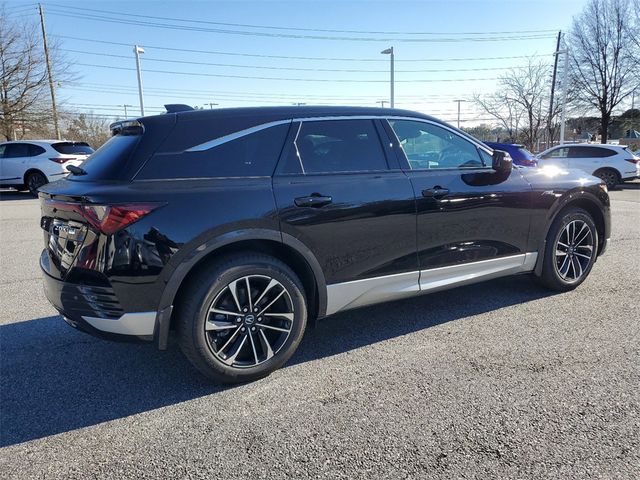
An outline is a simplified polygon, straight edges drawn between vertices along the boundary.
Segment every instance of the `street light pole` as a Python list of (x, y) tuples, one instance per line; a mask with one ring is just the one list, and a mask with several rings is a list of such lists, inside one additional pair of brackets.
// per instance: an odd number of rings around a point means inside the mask
[(568, 65), (569, 51), (566, 45), (564, 50), (556, 53), (564, 53), (564, 61), (562, 83), (562, 104), (560, 132), (560, 145), (564, 145), (565, 135), (565, 123), (566, 113), (567, 93)]
[(213, 106), (217, 106), (220, 104), (216, 103), (210, 102), (208, 103), (207, 103), (210, 107), (210, 109), (213, 109)]
[(385, 104), (386, 103), (390, 103), (386, 100), (381, 100), (376, 102), (377, 103), (381, 105), (381, 108), (384, 108)]
[(139, 55), (145, 53), (144, 49), (138, 46), (139, 45), (134, 45), (134, 50), (136, 61), (136, 66), (138, 83), (139, 97), (141, 116), (145, 115), (144, 111), (144, 107), (143, 92), (141, 71), (140, 64), (140, 59)]
[(389, 48), (382, 51), (381, 54), (386, 54), (390, 55), (390, 107), (394, 109), (394, 48), (393, 46)]
[(458, 106), (457, 111), (457, 127), (459, 130), (460, 126), (460, 105), (462, 102), (466, 102), (466, 100), (458, 99), (453, 101), (456, 102), (457, 102)]

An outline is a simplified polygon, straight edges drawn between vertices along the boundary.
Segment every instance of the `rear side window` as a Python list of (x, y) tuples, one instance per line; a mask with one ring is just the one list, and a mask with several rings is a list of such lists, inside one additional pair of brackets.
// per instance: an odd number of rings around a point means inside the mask
[(58, 153), (65, 154), (73, 154), (90, 155), (95, 151), (87, 143), (83, 142), (61, 142), (59, 143), (52, 144), (52, 146)]
[(601, 158), (613, 156), (617, 153), (610, 149), (603, 147), (594, 147), (585, 146), (581, 147), (569, 147), (569, 158)]
[(304, 122), (300, 125), (292, 147), (286, 160), (285, 173), (317, 173), (371, 171), (386, 170), (388, 167), (376, 128), (371, 120), (328, 120), (326, 121), (312, 121)]
[(33, 144), (29, 144), (29, 156), (37, 156), (42, 154), (46, 151), (43, 147), (36, 145)]
[(267, 128), (223, 143), (203, 151), (168, 153), (155, 154), (144, 166), (136, 178), (141, 179), (203, 178), (259, 176), (268, 176), (272, 175), (281, 152), (290, 124), (283, 124)]

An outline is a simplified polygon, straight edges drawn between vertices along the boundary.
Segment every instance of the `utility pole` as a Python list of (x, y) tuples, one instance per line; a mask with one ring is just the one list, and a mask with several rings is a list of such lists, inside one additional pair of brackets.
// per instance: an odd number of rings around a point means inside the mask
[(453, 101), (456, 102), (457, 102), (458, 106), (457, 111), (457, 127), (459, 130), (460, 126), (460, 105), (462, 102), (466, 102), (466, 100), (458, 99)]
[(553, 132), (554, 130), (552, 122), (553, 122), (553, 115), (554, 99), (556, 82), (558, 61), (558, 53), (560, 49), (560, 45), (562, 34), (559, 30), (557, 41), (554, 57), (554, 64), (552, 80), (551, 88), (550, 105), (549, 112), (548, 129), (549, 145), (548, 143), (547, 148), (551, 147), (553, 143)]
[(145, 115), (144, 109), (143, 92), (141, 71), (140, 64), (140, 59), (139, 55), (145, 53), (144, 49), (138, 46), (139, 45), (135, 45), (133, 50), (135, 54), (136, 62), (136, 66), (138, 83), (139, 97), (141, 117)]
[(568, 46), (565, 45), (564, 50), (558, 53), (564, 53), (564, 60), (562, 84), (562, 110), (561, 114), (560, 137), (560, 144), (563, 145), (565, 137), (565, 127), (567, 95), (568, 69), (568, 63), (569, 53)]
[(211, 102), (206, 104), (210, 106), (210, 109), (213, 109), (213, 106), (217, 106), (220, 104)]
[(124, 107), (124, 111), (125, 119), (128, 118), (127, 107), (131, 107), (133, 106), (128, 104), (124, 104), (120, 106)]
[(394, 109), (394, 48), (393, 46), (389, 48), (382, 51), (381, 54), (386, 54), (390, 55), (390, 107)]
[(59, 126), (54, 84), (52, 76), (51, 60), (50, 59), (47, 38), (45, 24), (44, 13), (42, 5), (38, 3), (43, 39), (43, 43), (46, 62), (52, 105), (52, 110), (56, 139), (61, 140), (60, 130)]
[(381, 101), (377, 101), (376, 103), (381, 105), (381, 108), (384, 108), (385, 104), (385, 103), (389, 103), (388, 101), (384, 100), (379, 100)]

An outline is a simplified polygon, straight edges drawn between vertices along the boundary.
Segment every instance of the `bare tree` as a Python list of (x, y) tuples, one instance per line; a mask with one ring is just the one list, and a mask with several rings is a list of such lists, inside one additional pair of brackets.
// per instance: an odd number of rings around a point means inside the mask
[(547, 116), (546, 106), (548, 99), (549, 65), (529, 59), (528, 64), (522, 67), (512, 69), (500, 77), (498, 84), (498, 90), (493, 94), (487, 96), (475, 95), (473, 99), (482, 110), (496, 119), (501, 127), (505, 129), (511, 141), (521, 141), (530, 148), (534, 148), (543, 133)]
[(608, 131), (614, 109), (631, 94), (640, 82), (640, 75), (633, 69), (638, 67), (633, 52), (633, 42), (637, 40), (632, 31), (632, 10), (629, 0), (590, 0), (581, 14), (574, 18), (568, 41), (570, 52), (570, 69), (571, 81), (580, 93), (576, 100), (597, 110), (600, 116), (601, 143), (607, 143)]
[[(14, 21), (6, 14), (2, 5), (0, 6), (0, 133), (8, 140), (25, 137), (32, 129), (42, 130), (43, 125), (48, 125), (52, 118), (46, 66), (41, 37), (36, 25), (32, 23)], [(52, 45), (54, 78), (58, 82), (69, 80), (68, 63), (56, 54), (56, 49)]]
[(71, 113), (64, 116), (69, 117), (68, 126), (64, 133), (64, 137), (69, 140), (88, 142), (94, 148), (98, 148), (109, 139), (111, 135), (109, 127), (110, 122), (101, 117), (95, 115), (91, 113), (86, 114), (82, 113), (79, 114)]

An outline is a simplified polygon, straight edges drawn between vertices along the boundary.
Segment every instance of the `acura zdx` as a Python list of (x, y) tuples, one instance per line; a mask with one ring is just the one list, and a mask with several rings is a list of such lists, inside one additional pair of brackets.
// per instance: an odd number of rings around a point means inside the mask
[(40, 188), (44, 248), (40, 260), (47, 298), (72, 327), (107, 338), (148, 340), (165, 350), (170, 335), (176, 335), (182, 352), (205, 376), (220, 382), (243, 382), (263, 377), (284, 364), (294, 353), (307, 326), (318, 319), (352, 308), (414, 296), (506, 275), (530, 274), (549, 289), (564, 291), (574, 289), (587, 278), (598, 256), (604, 252), (610, 233), (609, 196), (602, 181), (583, 172), (552, 168), (517, 168), (505, 152), (493, 150), (462, 131), (430, 116), (397, 109), (307, 106), (227, 109), (195, 111), (186, 106), (168, 105), (167, 113), (112, 124), (112, 138), (63, 179)]

